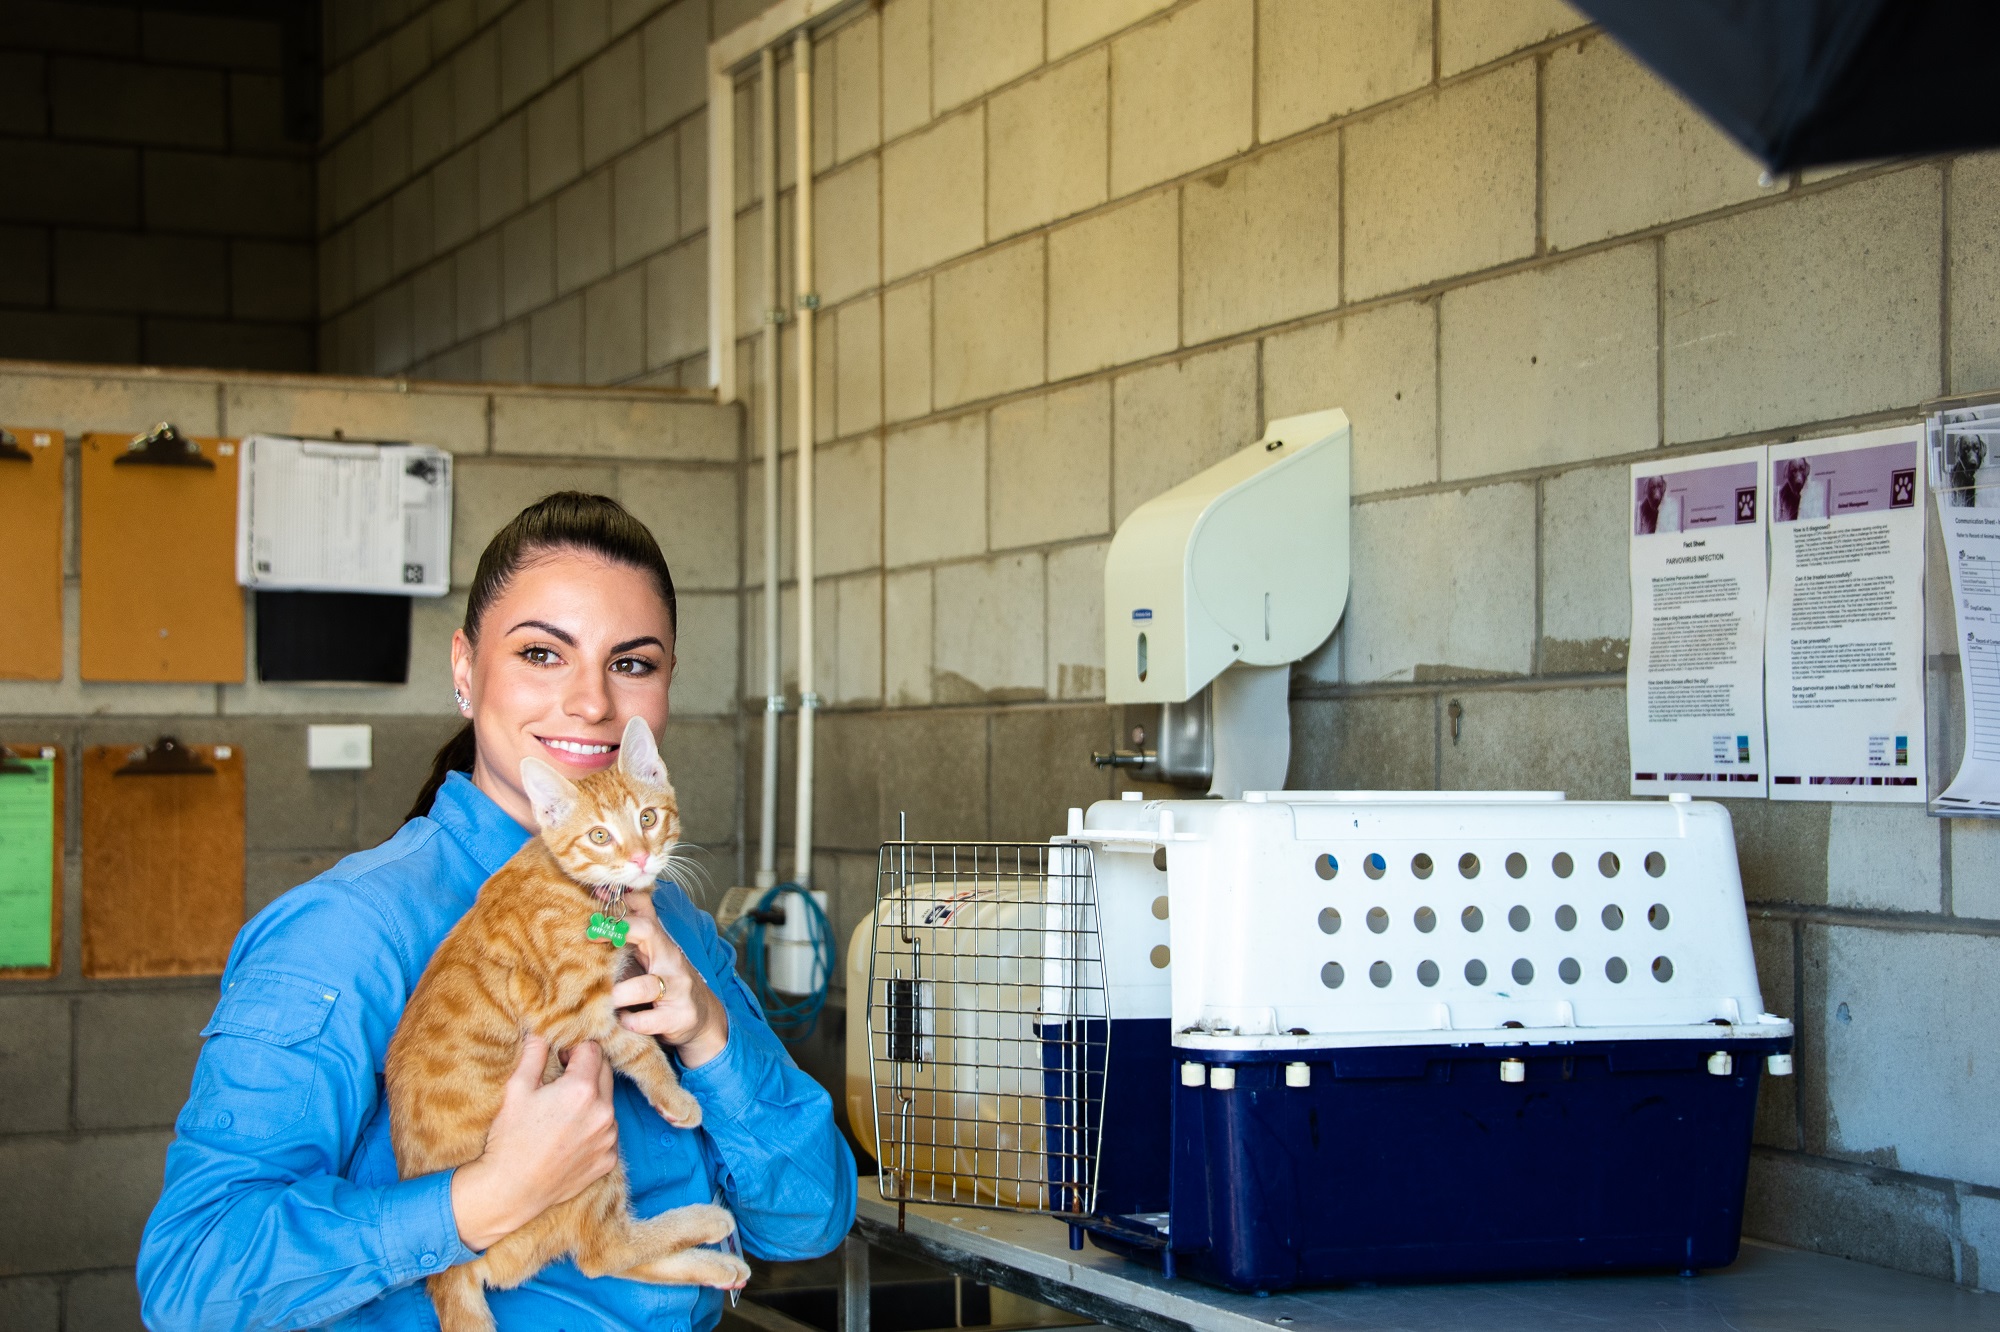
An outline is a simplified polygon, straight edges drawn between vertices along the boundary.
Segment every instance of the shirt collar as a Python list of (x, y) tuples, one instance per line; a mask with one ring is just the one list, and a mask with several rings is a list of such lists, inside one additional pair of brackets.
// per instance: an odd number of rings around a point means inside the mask
[(472, 857), (490, 878), (528, 841), (531, 834), (502, 809), (463, 773), (453, 771), (436, 794), (429, 817), (444, 828)]

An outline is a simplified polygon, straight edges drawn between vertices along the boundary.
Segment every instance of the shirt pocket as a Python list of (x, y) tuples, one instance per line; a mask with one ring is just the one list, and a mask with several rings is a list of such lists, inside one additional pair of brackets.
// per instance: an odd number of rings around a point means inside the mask
[(182, 1131), (201, 1130), (259, 1139), (273, 1137), (306, 1117), (318, 1079), (318, 1050), (321, 1035), (340, 992), (332, 987), (287, 973), (250, 969), (232, 977), (202, 1035), (207, 1040), (199, 1062), (192, 1095), (178, 1126)]

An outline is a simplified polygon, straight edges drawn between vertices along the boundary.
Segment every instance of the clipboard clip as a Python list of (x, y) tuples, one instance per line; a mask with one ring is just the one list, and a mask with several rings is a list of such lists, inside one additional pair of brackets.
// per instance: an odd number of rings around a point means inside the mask
[(37, 770), (27, 763), (9, 753), (4, 747), (0, 747), (0, 776), (19, 775), (34, 775)]
[(32, 455), (20, 448), (17, 437), (7, 430), (0, 428), (0, 462), (9, 462), (32, 463)]
[(136, 753), (129, 762), (115, 773), (115, 777), (159, 775), (164, 776), (213, 775), (216, 769), (198, 759), (174, 737), (162, 736), (153, 744)]
[(184, 436), (173, 423), (160, 422), (150, 431), (131, 440), (126, 454), (115, 459), (113, 466), (132, 465), (171, 466), (214, 470), (215, 463), (202, 455), (198, 444)]

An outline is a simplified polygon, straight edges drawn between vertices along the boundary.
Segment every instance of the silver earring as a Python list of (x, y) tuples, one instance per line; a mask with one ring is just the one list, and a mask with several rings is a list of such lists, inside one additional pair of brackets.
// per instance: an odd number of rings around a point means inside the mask
[(453, 695), (457, 707), (463, 713), (469, 713), (470, 703), (466, 695), (460, 690), (454, 688)]

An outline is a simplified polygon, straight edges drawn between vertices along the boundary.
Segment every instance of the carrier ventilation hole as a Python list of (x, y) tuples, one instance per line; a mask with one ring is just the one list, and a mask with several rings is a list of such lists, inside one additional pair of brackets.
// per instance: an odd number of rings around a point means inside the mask
[(1393, 970), (1388, 962), (1378, 960), (1371, 965), (1369, 973), (1370, 980), (1378, 988), (1386, 988), (1391, 982), (1393, 978)]
[(1654, 959), (1651, 966), (1651, 970), (1655, 980), (1661, 983), (1671, 982), (1674, 972), (1673, 962), (1667, 956), (1659, 956)]
[(1156, 871), (1165, 872), (1167, 868), (1167, 856), (1165, 847), (1157, 847), (1153, 855), (1152, 864)]
[(1573, 930), (1577, 923), (1577, 915), (1573, 907), (1567, 904), (1558, 906), (1554, 914), (1554, 919), (1559, 929), (1567, 932)]
[(1371, 879), (1378, 880), (1382, 878), (1386, 870), (1386, 860), (1378, 853), (1370, 853), (1364, 860), (1364, 873)]
[(1524, 855), (1518, 852), (1513, 852), (1508, 855), (1505, 861), (1505, 869), (1509, 876), (1516, 879), (1524, 877), (1527, 871), (1527, 861)]
[(1433, 872), (1434, 864), (1430, 856), (1426, 853), (1419, 852), (1413, 857), (1411, 863), (1411, 869), (1414, 876), (1421, 880), (1428, 879)]
[(1579, 981), (1581, 973), (1580, 963), (1574, 958), (1563, 958), (1559, 964), (1558, 969), (1558, 975), (1565, 984), (1575, 984)]
[(1420, 932), (1428, 934), (1436, 929), (1437, 919), (1436, 914), (1428, 905), (1417, 909), (1413, 918), (1414, 925)]
[(1666, 860), (1662, 853), (1655, 851), (1651, 851), (1644, 857), (1644, 868), (1649, 875), (1656, 878), (1663, 876), (1666, 869)]
[(1508, 920), (1511, 928), (1518, 932), (1525, 932), (1531, 924), (1531, 912), (1523, 905), (1516, 905), (1509, 910)]
[(1389, 916), (1386, 910), (1379, 906), (1375, 906), (1368, 911), (1365, 918), (1368, 929), (1378, 935), (1385, 932), (1389, 924)]
[(1647, 918), (1649, 923), (1657, 930), (1665, 930), (1670, 923), (1671, 917), (1668, 908), (1662, 904), (1656, 903), (1649, 908)]
[(1468, 932), (1477, 932), (1483, 927), (1483, 913), (1475, 906), (1469, 906), (1461, 913), (1461, 922), (1464, 929)]
[(1317, 857), (1314, 863), (1315, 871), (1322, 880), (1332, 881), (1338, 873), (1338, 861), (1332, 854), (1324, 853)]
[(1428, 987), (1435, 986), (1439, 979), (1439, 968), (1433, 960), (1423, 960), (1417, 968), (1417, 977), (1421, 985)]
[(1336, 934), (1341, 926), (1341, 916), (1337, 909), (1330, 907), (1325, 907), (1318, 914), (1318, 925), (1322, 932), (1329, 935)]
[(1338, 989), (1344, 981), (1344, 968), (1337, 962), (1328, 962), (1321, 968), (1320, 977), (1323, 986), (1330, 989)]
[(1568, 853), (1558, 852), (1551, 861), (1551, 870), (1557, 877), (1566, 879), (1573, 873), (1574, 863)]
[(1621, 929), (1624, 922), (1624, 914), (1621, 908), (1614, 904), (1606, 905), (1601, 914), (1602, 923), (1607, 930), (1615, 931)]
[(1464, 971), (1465, 978), (1472, 986), (1482, 986), (1487, 978), (1487, 969), (1482, 960), (1474, 959), (1466, 964)]
[(1169, 917), (1169, 900), (1167, 896), (1162, 895), (1155, 898), (1151, 906), (1151, 914), (1157, 919), (1166, 921)]
[(1458, 864), (1459, 872), (1463, 878), (1472, 879), (1477, 877), (1481, 868), (1479, 859), (1475, 853), (1467, 852), (1460, 857)]
[(1157, 969), (1166, 969), (1170, 964), (1170, 950), (1168, 945), (1155, 945), (1150, 951), (1149, 958), (1152, 966)]
[(1528, 959), (1522, 958), (1515, 961), (1511, 969), (1511, 973), (1516, 984), (1525, 986), (1533, 982), (1535, 972), (1532, 964)]
[(1598, 858), (1598, 866), (1600, 873), (1603, 877), (1610, 878), (1616, 877), (1620, 870), (1620, 862), (1615, 853), (1607, 851)]
[(1605, 968), (1605, 973), (1608, 979), (1614, 983), (1621, 983), (1626, 980), (1628, 973), (1627, 965), (1622, 958), (1614, 956), (1607, 961)]

